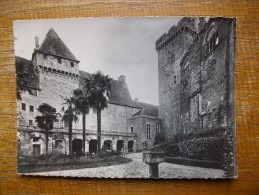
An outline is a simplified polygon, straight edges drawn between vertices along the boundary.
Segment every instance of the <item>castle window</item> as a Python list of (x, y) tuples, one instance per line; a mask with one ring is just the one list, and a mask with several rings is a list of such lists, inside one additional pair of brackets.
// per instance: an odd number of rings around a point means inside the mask
[(150, 124), (147, 124), (147, 125), (146, 129), (147, 127), (146, 132), (147, 130), (146, 134), (147, 132), (147, 138), (151, 138), (150, 129)]
[(29, 120), (29, 125), (33, 125), (33, 120)]
[(33, 137), (33, 142), (35, 142), (39, 141), (40, 138), (38, 137)]
[(74, 63), (72, 61), (71, 63), (71, 67), (74, 67)]
[(59, 64), (60, 62), (61, 64), (61, 58), (59, 57), (57, 59)]
[(30, 111), (33, 112), (34, 112), (34, 106), (31, 106), (30, 104)]
[(160, 126), (159, 122), (156, 122), (156, 134), (160, 133)]
[(47, 59), (47, 54), (43, 54), (43, 59)]
[(131, 133), (133, 133), (133, 127), (131, 127)]
[(26, 104), (24, 103), (22, 103), (22, 110), (26, 110)]
[(30, 89), (29, 92), (30, 95), (37, 96), (37, 90), (34, 89)]
[(174, 76), (174, 84), (176, 84), (176, 76)]

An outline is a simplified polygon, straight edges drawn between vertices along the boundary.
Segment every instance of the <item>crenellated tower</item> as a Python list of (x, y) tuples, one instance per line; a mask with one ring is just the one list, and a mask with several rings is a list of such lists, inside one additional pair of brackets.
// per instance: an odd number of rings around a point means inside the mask
[(158, 53), (158, 67), (159, 89), (159, 115), (162, 119), (162, 129), (168, 136), (172, 136), (179, 132), (180, 132), (180, 63), (185, 54), (192, 43), (194, 39), (197, 35), (198, 27), (198, 23), (197, 18), (183, 18), (178, 22), (177, 26), (172, 26), (167, 33), (163, 34), (156, 42), (156, 49)]

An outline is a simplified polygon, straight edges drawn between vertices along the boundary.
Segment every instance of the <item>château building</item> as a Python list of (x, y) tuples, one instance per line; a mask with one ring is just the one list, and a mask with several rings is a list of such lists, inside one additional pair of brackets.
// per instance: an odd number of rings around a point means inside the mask
[[(44, 103), (48, 104), (55, 108), (59, 114), (58, 121), (54, 123), (54, 127), (49, 134), (49, 143), (48, 147), (50, 153), (57, 151), (63, 153), (68, 153), (68, 121), (62, 119), (63, 114), (61, 110), (64, 105), (64, 98), (69, 98), (74, 90), (82, 86), (84, 82), (84, 78), (90, 77), (92, 75), (79, 69), (79, 65), (80, 61), (75, 57), (55, 31), (51, 28), (40, 46), (37, 36), (35, 39), (35, 48), (32, 55), (32, 59), (29, 60), (16, 56), (15, 60), (16, 66), (25, 72), (29, 73), (28, 86), (31, 90), (21, 93), (21, 100), (17, 100), (18, 134), (18, 148), (19, 154), (26, 155), (40, 155), (45, 153), (46, 139), (44, 131), (38, 128), (34, 118), (40, 114), (37, 110), (38, 106)], [(158, 106), (155, 106), (134, 101), (132, 99), (126, 83), (126, 77), (122, 75), (116, 80), (112, 78), (111, 85), (111, 95), (108, 102), (108, 107), (102, 111), (102, 122), (101, 126), (102, 132), (101, 141), (101, 145), (105, 146), (111, 150), (120, 151), (123, 149), (130, 152), (141, 151), (145, 145), (146, 141), (152, 146), (155, 135), (159, 131), (160, 119), (158, 116)], [(95, 110), (91, 109), (89, 113), (86, 117), (86, 136), (85, 151), (91, 153), (95, 153), (97, 149), (97, 118)], [(82, 120), (79, 115), (79, 121), (73, 123), (72, 148), (73, 153), (82, 151)], [(143, 116), (148, 118), (147, 122), (141, 124), (141, 129), (138, 123), (134, 123), (132, 118), (150, 108), (155, 111), (151, 113), (145, 111)]]

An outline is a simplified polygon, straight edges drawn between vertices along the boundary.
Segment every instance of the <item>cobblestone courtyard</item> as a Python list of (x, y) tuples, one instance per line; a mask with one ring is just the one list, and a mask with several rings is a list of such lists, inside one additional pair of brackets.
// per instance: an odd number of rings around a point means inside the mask
[[(142, 162), (142, 153), (131, 153), (126, 156), (134, 161), (124, 164), (111, 166), (94, 168), (89, 168), (73, 170), (57, 171), (46, 172), (27, 174), (28, 175), (56, 176), (60, 176), (83, 177), (104, 177), (109, 178), (107, 177), (120, 178), (149, 178), (149, 166)], [(223, 176), (223, 170), (194, 167), (179, 165), (167, 163), (161, 163), (159, 166), (159, 174), (161, 178), (217, 178)]]

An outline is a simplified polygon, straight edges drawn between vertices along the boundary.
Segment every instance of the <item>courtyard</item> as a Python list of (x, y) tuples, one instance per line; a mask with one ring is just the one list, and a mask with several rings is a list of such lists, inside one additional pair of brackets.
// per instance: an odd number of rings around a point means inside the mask
[[(127, 155), (127, 158), (131, 158), (132, 160), (131, 162), (123, 164), (104, 167), (93, 168), (89, 168), (73, 170), (53, 171), (49, 172), (27, 173), (26, 175), (54, 176), (77, 177), (99, 177), (101, 176), (107, 178), (149, 178), (149, 166), (142, 161), (142, 153), (131, 153)], [(179, 165), (168, 163), (161, 163), (159, 166), (159, 174), (160, 178), (219, 178), (223, 177), (224, 171), (218, 169), (204, 168), (188, 166)]]

